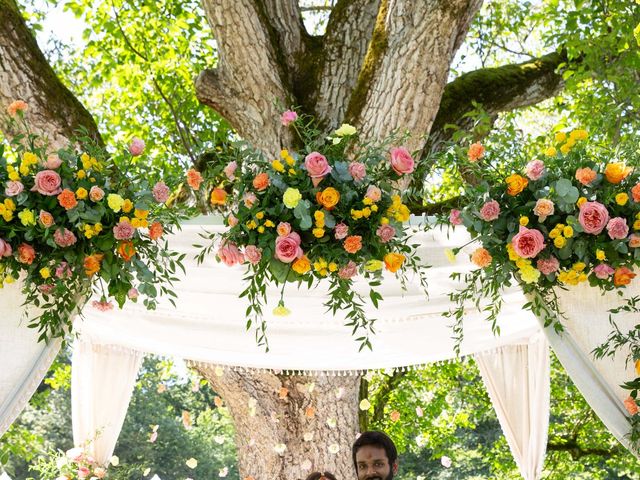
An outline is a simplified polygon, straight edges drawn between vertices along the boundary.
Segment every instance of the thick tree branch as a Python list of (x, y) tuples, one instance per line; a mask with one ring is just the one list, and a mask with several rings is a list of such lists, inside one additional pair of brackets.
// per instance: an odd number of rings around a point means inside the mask
[(608, 449), (602, 448), (587, 448), (585, 447), (579, 446), (576, 435), (568, 438), (560, 438), (558, 442), (548, 442), (547, 447), (547, 451), (564, 451), (569, 453), (574, 461), (586, 456), (593, 455), (608, 458), (621, 452), (623, 449), (619, 447), (613, 447)]
[(431, 145), (450, 138), (452, 131), (445, 129), (446, 125), (454, 124), (464, 129), (473, 120), (464, 118), (465, 114), (474, 109), (473, 102), (479, 103), (491, 115), (521, 107), (533, 105), (556, 95), (563, 87), (562, 76), (556, 72), (559, 65), (566, 60), (566, 54), (554, 52), (534, 60), (518, 64), (477, 70), (462, 75), (452, 82), (446, 85), (437, 115), (432, 125), (429, 141)]
[(315, 112), (321, 121), (329, 128), (335, 127), (344, 119), (348, 103), (361, 71), (380, 5), (380, 0), (340, 0), (331, 12), (327, 27), (319, 72), (319, 84)]
[(85, 128), (98, 142), (102, 142), (96, 125), (91, 115), (62, 82), (58, 78), (42, 53), (24, 20), (14, 0), (0, 0), (0, 128), (9, 139), (16, 133), (10, 129), (6, 107), (13, 101), (19, 99), (30, 104), (25, 116), (33, 131), (48, 138), (50, 148), (55, 150), (67, 144), (81, 126)]
[(481, 5), (481, 0), (422, 1), (396, 0), (382, 0), (373, 34), (358, 82), (347, 111), (347, 119), (359, 124), (361, 134), (366, 138), (382, 138), (399, 129), (407, 130), (412, 135), (406, 146), (412, 149), (424, 146), (424, 137), (429, 131), (437, 112), (452, 58), (457, 47), (466, 33), (469, 23)]

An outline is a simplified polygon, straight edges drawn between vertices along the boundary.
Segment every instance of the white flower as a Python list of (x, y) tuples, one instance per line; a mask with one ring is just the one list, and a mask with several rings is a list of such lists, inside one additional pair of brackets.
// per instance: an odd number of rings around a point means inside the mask
[(336, 454), (339, 452), (340, 448), (338, 444), (334, 443), (329, 446), (328, 449), (331, 454)]
[(143, 473), (143, 476), (148, 476), (151, 470), (151, 468), (146, 468)]
[(220, 366), (216, 366), (214, 371), (215, 375), (219, 377), (223, 376), (224, 372), (224, 369)]
[(337, 424), (336, 420), (332, 418), (331, 418), (326, 421), (327, 426), (329, 426), (331, 428), (335, 428)]
[(198, 463), (198, 462), (195, 458), (191, 457), (193, 458), (189, 458), (185, 463), (189, 468), (194, 469), (197, 467)]
[(303, 436), (304, 441), (305, 441), (309, 442), (313, 440), (314, 436), (314, 432), (305, 432)]
[(257, 406), (257, 400), (254, 398), (250, 398), (248, 402), (249, 408), (253, 408)]
[(313, 392), (315, 388), (315, 383), (313, 382), (311, 382), (307, 384), (307, 388), (309, 393), (313, 393)]
[(365, 411), (370, 409), (371, 405), (368, 399), (364, 399), (360, 402), (359, 406), (360, 410)]
[(415, 410), (418, 417), (423, 417), (424, 413), (421, 407), (419, 406), (417, 406)]
[(110, 460), (111, 465), (114, 466), (118, 466), (119, 464), (119, 457), (118, 457), (115, 455), (113, 455)]
[(274, 447), (274, 450), (277, 454), (282, 455), (283, 455), (287, 448), (285, 444), (281, 443), (280, 444), (276, 444)]
[(343, 397), (345, 390), (345, 388), (343, 387), (339, 387), (336, 392), (336, 399), (340, 399)]
[(451, 467), (452, 464), (452, 460), (447, 456), (442, 456), (441, 459), (441, 463), (443, 467), (447, 468)]
[(228, 474), (228, 467), (225, 467), (220, 470), (219, 471), (219, 477), (223, 478), (227, 476)]
[(225, 437), (220, 435), (218, 436), (214, 436), (214, 442), (220, 445), (224, 444), (225, 440)]
[(345, 123), (340, 126), (334, 133), (340, 137), (344, 136), (348, 136), (352, 135), (356, 133), (356, 128), (351, 125)]

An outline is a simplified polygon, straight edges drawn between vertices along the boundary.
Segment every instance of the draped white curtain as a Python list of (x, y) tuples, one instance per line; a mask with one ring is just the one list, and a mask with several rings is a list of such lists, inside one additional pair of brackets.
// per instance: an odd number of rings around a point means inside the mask
[(72, 371), (72, 416), (74, 444), (78, 446), (85, 446), (87, 451), (101, 464), (106, 464), (112, 456), (126, 413), (143, 357), (142, 353), (122, 347), (97, 345), (79, 340), (75, 342), (74, 347)]
[(549, 415), (550, 389), (550, 364), (548, 343), (542, 333), (533, 337), (525, 344), (503, 346), (491, 351), (479, 353), (474, 356), (505, 436), (521, 474), (525, 480), (538, 480), (541, 476), (546, 449)]
[(47, 343), (38, 343), (38, 332), (34, 329), (27, 328), (28, 319), (38, 314), (35, 309), (26, 310), (23, 304), (25, 298), (21, 292), (22, 282), (6, 285), (0, 292), (0, 372), (0, 438), (24, 408), (42, 380), (59, 351), (61, 343), (60, 339), (52, 340)]

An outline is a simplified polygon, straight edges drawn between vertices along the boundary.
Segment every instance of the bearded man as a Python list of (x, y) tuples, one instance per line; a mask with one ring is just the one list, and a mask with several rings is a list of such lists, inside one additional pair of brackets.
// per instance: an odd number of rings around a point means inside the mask
[(352, 455), (358, 480), (392, 480), (398, 470), (397, 451), (396, 447), (392, 440), (384, 433), (376, 431), (368, 431), (361, 434), (354, 443), (352, 449)]

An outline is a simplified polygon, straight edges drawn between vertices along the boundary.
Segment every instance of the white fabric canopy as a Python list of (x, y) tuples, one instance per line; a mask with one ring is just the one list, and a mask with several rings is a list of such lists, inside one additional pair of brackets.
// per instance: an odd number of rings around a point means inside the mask
[(517, 345), (507, 345), (490, 352), (482, 353), (474, 356), (500, 423), (519, 470), (525, 480), (537, 480), (541, 477), (547, 444), (550, 400), (550, 364), (548, 343), (542, 332), (538, 335), (530, 338), (528, 343)]
[(45, 375), (58, 352), (61, 344), (60, 339), (53, 340), (48, 343), (37, 343), (38, 331), (26, 327), (28, 319), (37, 313), (32, 309), (28, 314), (23, 304), (25, 297), (21, 294), (22, 282), (18, 282), (5, 286), (0, 292), (0, 366), (0, 438), (26, 405)]

